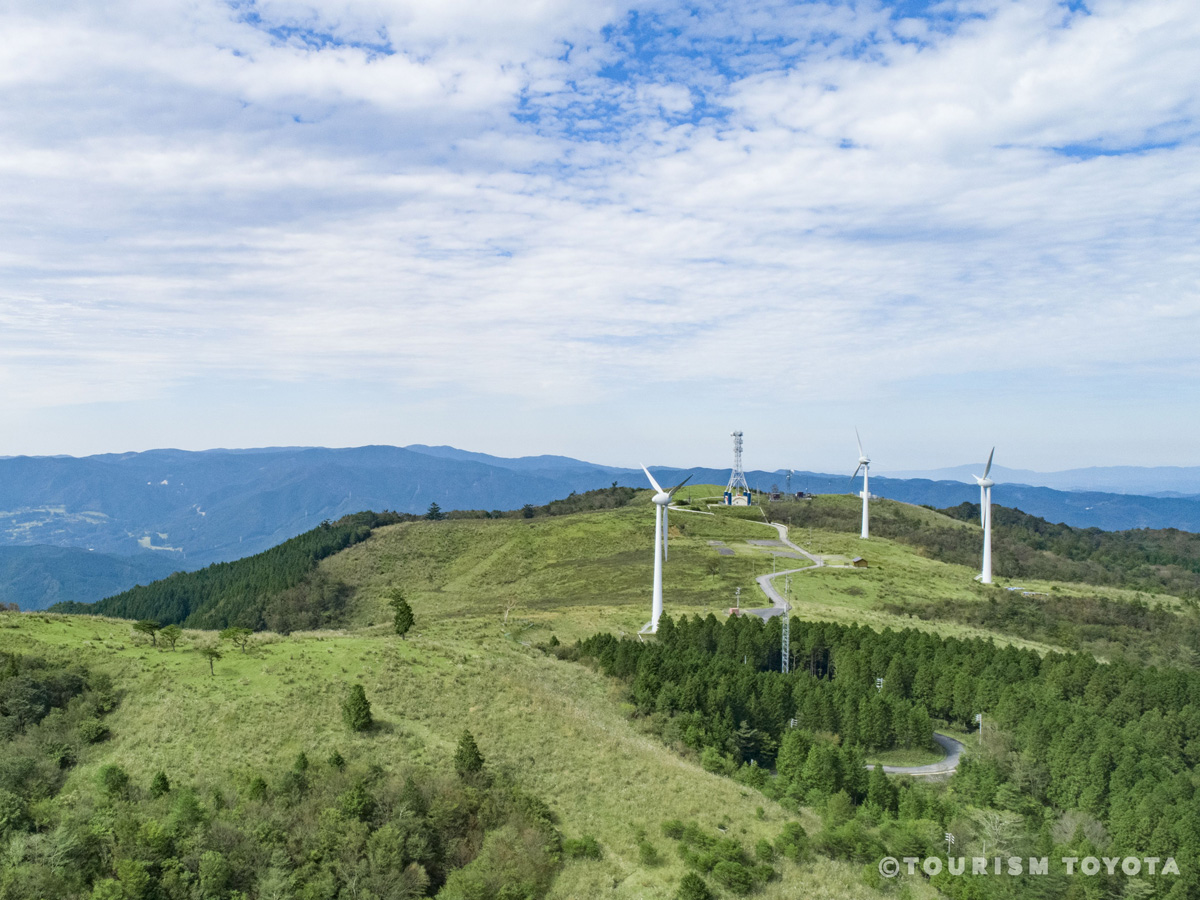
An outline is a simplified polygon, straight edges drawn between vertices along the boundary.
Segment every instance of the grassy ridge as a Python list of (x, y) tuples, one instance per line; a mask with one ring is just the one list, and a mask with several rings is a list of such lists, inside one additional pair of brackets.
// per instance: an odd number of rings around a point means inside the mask
[[(603, 850), (602, 859), (568, 861), (551, 891), (552, 898), (671, 898), (685, 869), (659, 828), (665, 819), (695, 820), (715, 834), (719, 825), (748, 846), (775, 837), (794, 816), (756, 791), (711, 773), (666, 747), (631, 718), (618, 685), (587, 668), (560, 662), (529, 646), (556, 635), (566, 642), (601, 631), (633, 633), (648, 620), (654, 517), (644, 491), (625, 507), (556, 517), (416, 521), (376, 528), (367, 538), (319, 561), (311, 574), (347, 586), (346, 630), (257, 635), (246, 654), (226, 647), (212, 677), (197, 648), (217, 643), (213, 633), (188, 629), (176, 652), (153, 648), (123, 622), (103, 617), (0, 614), (0, 649), (38, 654), (65, 653), (127, 686), (120, 706), (106, 718), (113, 738), (82, 753), (62, 796), (88, 796), (100, 766), (117, 762), (143, 784), (159, 769), (178, 771), (181, 778), (241, 777), (301, 752), (320, 759), (335, 745), (347, 758), (395, 772), (406, 766), (438, 770), (464, 727), (474, 731), (485, 758), (531, 793), (549, 801), (566, 838), (594, 835)], [(971, 569), (924, 558), (896, 542), (795, 526), (791, 538), (835, 563), (861, 553), (871, 562), (868, 570), (825, 567), (793, 576), (793, 597), (798, 617), (920, 628), (952, 635), (993, 637), (989, 628), (915, 612), (948, 609), (955, 603), (983, 609), (1002, 589), (977, 586)], [(745, 543), (775, 537), (757, 509), (717, 515), (677, 512), (671, 515), (671, 548), (664, 579), (668, 614), (721, 612), (741, 586), (744, 606), (765, 605), (753, 578), (772, 569), (771, 549)], [(860, 865), (822, 860), (801, 867), (780, 862), (781, 878), (756, 895), (767, 900), (812, 896), (841, 900), (881, 896), (862, 882)], [(349, 735), (340, 720), (340, 697), (353, 682), (363, 685), (381, 727), (370, 735)], [(392, 634), (386, 596), (395, 587), (404, 591), (417, 623), (405, 641)], [(638, 844), (644, 834), (664, 858), (661, 865), (643, 864)], [(918, 878), (902, 886), (912, 900), (935, 896)], [(1130, 603), (1136, 594), (1097, 588), (1114, 603)], [(1049, 643), (1010, 637), (1006, 641), (1045, 650)], [(735, 555), (720, 557), (711, 541), (722, 541)], [(807, 810), (799, 818), (810, 831), (819, 827)]]

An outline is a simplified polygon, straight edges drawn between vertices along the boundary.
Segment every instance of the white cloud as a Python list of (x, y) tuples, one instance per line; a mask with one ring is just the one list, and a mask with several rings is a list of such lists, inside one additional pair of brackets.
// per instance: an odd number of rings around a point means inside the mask
[[(1177, 0), (1092, 3), (1090, 16), (1047, 1), (982, 5), (976, 18), (892, 21), (885, 6), (825, 4), (639, 8), (553, 2), (512, 6), (457, 3), (124, 3), (68, 9), (31, 4), (0, 19), (0, 335), (2, 408), (53, 417), (53, 407), (110, 400), (150, 404), (195, 381), (299, 382), (329, 370), (366, 383), (523, 405), (624, 403), (646, 385), (682, 403), (686, 386), (760, 391), (763, 371), (731, 347), (792, 348), (769, 354), (795, 392), (869, 399), (934, 379), (949, 395), (1036, 364), (1071, 378), (1120, 369), (1153, 390), (1190, 370), (1200, 318), (1193, 233), (1200, 215), (1198, 12)], [(1051, 418), (1031, 399), (1030, 420)]]

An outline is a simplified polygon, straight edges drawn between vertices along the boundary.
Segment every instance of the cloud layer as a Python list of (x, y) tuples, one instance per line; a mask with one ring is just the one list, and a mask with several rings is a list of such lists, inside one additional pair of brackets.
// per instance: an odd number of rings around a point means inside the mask
[[(1199, 410), (1172, 388), (1196, 376), (1200, 313), (1195, 232), (1200, 212), (1200, 11), (1180, 0), (947, 2), (916, 12), (879, 3), (640, 4), (392, 2), (114, 2), (105, 6), (17, 3), (0, 14), (0, 413), (27, 425), (1, 452), (81, 452), (149, 445), (447, 440), (485, 449), (605, 456), (614, 429), (689, 464), (695, 414), (731, 408), (710, 427), (722, 449), (729, 416), (780, 436), (763, 440), (778, 454), (805, 433), (871, 419), (898, 449), (897, 466), (930, 463), (905, 427), (915, 417), (926, 439), (993, 442), (994, 423), (970, 404), (985, 396), (1008, 431), (1043, 432), (1067, 418), (1080, 433), (1075, 444), (1050, 436), (1016, 465), (1086, 462), (1195, 462), (1150, 447), (1181, 436), (1174, 416)], [(335, 406), (277, 418), (245, 398), (333, 378), (365, 413), (426, 423), (400, 432), (346, 426)], [(1114, 378), (1138, 396), (1144, 447), (1112, 433), (1103, 413), (1126, 401)], [(478, 409), (477, 438), (461, 411)], [(187, 424), (202, 408), (208, 433)], [(218, 393), (244, 395), (225, 411)], [(819, 462), (824, 438), (808, 439)]]

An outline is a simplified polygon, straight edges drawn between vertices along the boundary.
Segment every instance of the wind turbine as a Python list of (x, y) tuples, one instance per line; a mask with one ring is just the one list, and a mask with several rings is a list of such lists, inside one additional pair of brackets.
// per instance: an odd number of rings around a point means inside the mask
[(993, 447), (988, 459), (983, 476), (973, 476), (980, 487), (981, 493), (981, 522), (984, 532), (982, 567), (980, 579), (983, 584), (992, 584), (991, 547), (991, 489), (994, 483), (989, 477), (995, 447)]
[(861, 440), (856, 427), (855, 429), (860, 454), (857, 467), (851, 478), (851, 484), (861, 469), (863, 473), (863, 488), (861, 495), (863, 501), (862, 514), (861, 539), (869, 539), (869, 515), (868, 511), (869, 491), (869, 470), (870, 460), (863, 450)]
[(655, 505), (655, 546), (652, 618), (645, 631), (656, 633), (663, 608), (662, 581), (662, 568), (667, 552), (668, 507), (674, 495), (692, 476), (690, 475), (669, 491), (664, 491), (643, 464), (643, 469), (656, 492), (652, 500)]

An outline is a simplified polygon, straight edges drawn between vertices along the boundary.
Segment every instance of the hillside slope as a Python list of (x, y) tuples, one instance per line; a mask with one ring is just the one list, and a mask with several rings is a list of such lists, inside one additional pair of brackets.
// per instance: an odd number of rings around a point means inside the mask
[[(106, 809), (97, 787), (105, 766), (119, 765), (143, 793), (160, 770), (176, 783), (195, 785), (203, 810), (211, 807), (214, 788), (231, 808), (250, 803), (255, 777), (264, 776), (270, 791), (282, 791), (297, 754), (324, 761), (336, 750), (359, 772), (379, 768), (393, 780), (411, 770), (434, 779), (465, 729), (472, 731), (489, 766), (549, 803), (564, 837), (596, 839), (600, 859), (566, 859), (549, 894), (550, 898), (673, 898), (687, 868), (662, 830), (668, 819), (695, 822), (703, 834), (730, 836), (747, 848), (776, 839), (788, 822), (799, 822), (813, 835), (822, 827), (812, 812), (778, 804), (750, 787), (704, 770), (698, 759), (662, 742), (627, 705), (627, 689), (586, 666), (558, 660), (535, 646), (606, 632), (633, 634), (648, 619), (653, 514), (645, 491), (628, 506), (560, 516), (403, 522), (374, 529), (366, 539), (320, 560), (314, 571), (348, 586), (348, 629), (257, 635), (244, 652), (224, 643), (211, 671), (200, 649), (219, 645), (214, 633), (187, 629), (175, 650), (153, 647), (126, 622), (100, 617), (0, 613), (0, 652), (66, 657), (114, 679), (122, 701), (104, 720), (111, 737), (83, 748), (60, 797), (38, 808), (44, 822), (80, 806)], [(820, 554), (827, 565), (815, 569), (775, 544), (759, 510), (703, 510), (673, 512), (665, 595), (667, 614), (723, 612), (740, 586), (743, 607), (761, 603), (753, 577), (778, 567), (800, 567), (791, 584), (795, 616), (984, 637), (1049, 651), (1054, 645), (958, 621), (941, 613), (960, 607), (986, 608), (1006, 591), (973, 583), (971, 569), (924, 558), (902, 543), (795, 526), (792, 539)], [(766, 900), (811, 896), (850, 900), (884, 897), (866, 883), (863, 863), (816, 858), (801, 865), (776, 858), (777, 878), (752, 896)], [(350, 685), (361, 685), (380, 725), (368, 733), (350, 733), (342, 722), (341, 703)], [(399, 589), (412, 606), (417, 622), (404, 640), (393, 634), (387, 599)], [(1054, 584), (1060, 595), (1097, 590), (1113, 604), (1135, 603), (1136, 593)], [(932, 900), (937, 892), (919, 877), (901, 885), (911, 900)], [(922, 521), (970, 531), (971, 526), (920, 508), (910, 513)], [(867, 556), (868, 569), (839, 568), (853, 555)], [(847, 505), (855, 498), (833, 498), (816, 502)], [(929, 618), (913, 617), (918, 605), (931, 611)], [(703, 497), (703, 486), (682, 496)]]

